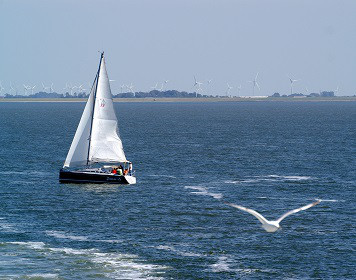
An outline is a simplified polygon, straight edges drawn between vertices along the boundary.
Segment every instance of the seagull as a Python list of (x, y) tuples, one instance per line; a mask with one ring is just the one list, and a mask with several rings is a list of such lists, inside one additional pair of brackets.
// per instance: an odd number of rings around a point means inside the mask
[(262, 228), (266, 230), (268, 232), (275, 232), (279, 229), (281, 228), (279, 224), (284, 219), (288, 216), (292, 214), (296, 213), (300, 211), (305, 210), (314, 206), (320, 203), (322, 201), (320, 200), (316, 200), (315, 202), (311, 203), (299, 208), (287, 212), (281, 216), (278, 220), (270, 221), (263, 217), (262, 215), (255, 211), (251, 209), (238, 205), (226, 202), (223, 202), (226, 204), (233, 207), (249, 213), (256, 217), (262, 224)]

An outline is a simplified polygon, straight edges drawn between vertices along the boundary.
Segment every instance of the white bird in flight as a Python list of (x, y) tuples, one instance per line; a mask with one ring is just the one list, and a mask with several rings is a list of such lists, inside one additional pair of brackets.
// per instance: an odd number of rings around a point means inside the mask
[(317, 200), (314, 202), (299, 208), (287, 212), (281, 216), (278, 220), (270, 221), (265, 218), (260, 214), (254, 210), (238, 205), (226, 202), (223, 202), (226, 204), (233, 207), (249, 213), (256, 217), (262, 224), (262, 228), (266, 230), (268, 232), (274, 232), (281, 228), (280, 226), (280, 222), (288, 216), (292, 214), (296, 213), (300, 211), (305, 210), (314, 206), (320, 203), (321, 201), (322, 200)]

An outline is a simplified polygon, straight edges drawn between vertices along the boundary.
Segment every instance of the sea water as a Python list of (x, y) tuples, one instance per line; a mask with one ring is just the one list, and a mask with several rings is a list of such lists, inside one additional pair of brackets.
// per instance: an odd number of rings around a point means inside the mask
[[(133, 162), (137, 177), (137, 185), (89, 185), (58, 184), (58, 173), (64, 161), (85, 105), (84, 103), (0, 103), (0, 279), (310, 279), (355, 279), (355, 166), (356, 102), (287, 102), (169, 103), (150, 102), (144, 103), (115, 103), (123, 143), (127, 158)], [(315, 198), (324, 199), (319, 205), (289, 217), (281, 223), (282, 229), (272, 234), (264, 231), (255, 217), (222, 203), (226, 201), (255, 209), (269, 219), (277, 218), (286, 211), (312, 202)]]

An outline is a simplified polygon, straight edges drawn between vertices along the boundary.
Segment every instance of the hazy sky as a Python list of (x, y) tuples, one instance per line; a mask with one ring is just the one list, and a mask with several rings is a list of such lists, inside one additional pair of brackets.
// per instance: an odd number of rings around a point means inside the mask
[[(148, 90), (158, 82), (169, 80), (168, 88), (189, 91), (193, 91), (194, 75), (203, 83), (204, 92), (223, 95), (226, 91), (227, 83), (234, 87), (231, 94), (237, 94), (237, 85), (242, 85), (241, 95), (252, 95), (252, 85), (248, 82), (259, 72), (260, 92), (254, 95), (269, 95), (275, 92), (289, 93), (289, 81), (286, 74), (301, 80), (295, 83), (295, 91), (305, 93), (306, 86), (312, 92), (340, 88), (338, 95), (354, 95), (356, 90), (356, 0), (137, 0), (0, 0), (0, 80), (8, 92), (10, 81), (18, 86), (19, 92), (23, 92), (23, 84), (36, 85), (39, 90), (42, 82), (49, 84), (53, 82), (56, 91), (62, 92), (66, 83), (89, 85), (94, 78), (99, 60), (98, 50), (105, 50), (109, 78), (117, 81), (112, 83), (112, 93), (118, 93), (121, 84), (135, 84), (135, 90)], [(212, 80), (208, 88), (206, 82)]]

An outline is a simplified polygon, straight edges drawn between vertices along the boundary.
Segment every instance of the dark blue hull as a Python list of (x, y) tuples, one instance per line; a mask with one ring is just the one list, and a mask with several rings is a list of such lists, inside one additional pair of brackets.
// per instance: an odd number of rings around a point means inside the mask
[(81, 171), (72, 171), (61, 169), (59, 175), (59, 182), (62, 183), (89, 183), (104, 184), (102, 183), (109, 184), (129, 184), (129, 183), (123, 175), (119, 175), (107, 173), (101, 173)]

